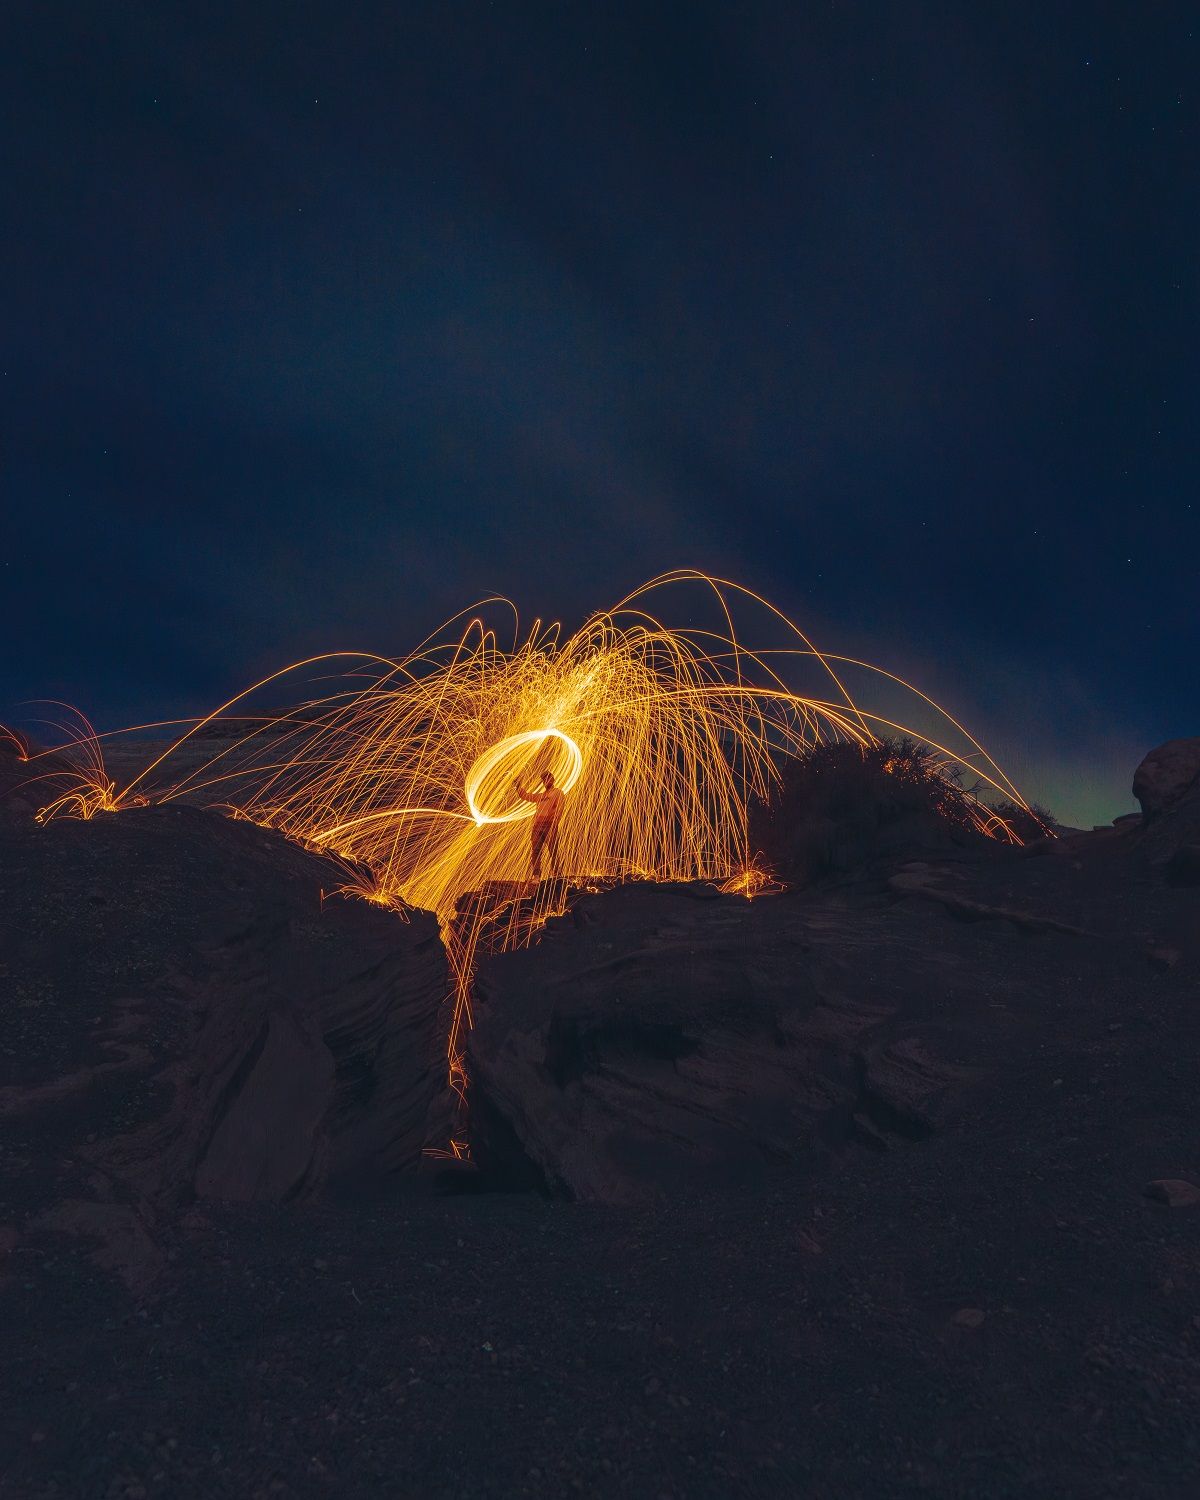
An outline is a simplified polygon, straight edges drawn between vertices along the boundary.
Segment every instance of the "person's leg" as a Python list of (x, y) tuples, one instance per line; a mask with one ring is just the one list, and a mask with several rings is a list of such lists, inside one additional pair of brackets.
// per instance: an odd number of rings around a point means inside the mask
[(540, 883), (543, 858), (543, 852), (546, 839), (546, 832), (544, 828), (535, 827), (531, 830), (531, 862), (530, 879), (535, 884)]
[(550, 875), (552, 879), (557, 880), (561, 877), (561, 873), (559, 861), (558, 831), (557, 823), (551, 829), (548, 836), (548, 849), (550, 864)]

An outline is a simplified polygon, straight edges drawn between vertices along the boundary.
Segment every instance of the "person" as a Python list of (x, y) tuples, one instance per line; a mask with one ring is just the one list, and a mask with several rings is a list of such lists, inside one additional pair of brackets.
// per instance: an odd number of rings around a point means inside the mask
[(534, 883), (540, 882), (544, 853), (549, 852), (551, 878), (559, 878), (558, 828), (565, 799), (564, 793), (556, 786), (552, 772), (545, 770), (539, 775), (543, 790), (526, 790), (518, 779), (514, 779), (514, 787), (522, 799), (535, 805), (530, 837), (531, 878)]

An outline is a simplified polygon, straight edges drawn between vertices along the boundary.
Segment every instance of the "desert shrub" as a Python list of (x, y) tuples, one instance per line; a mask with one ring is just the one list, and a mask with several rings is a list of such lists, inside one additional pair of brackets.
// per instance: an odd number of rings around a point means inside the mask
[[(1028, 808), (1019, 806), (1009, 800), (989, 804), (989, 810), (1002, 820), (1019, 843), (1027, 844), (1041, 838), (1055, 835), (1060, 825), (1051, 812), (1036, 803), (1030, 804)], [(998, 836), (1004, 838), (1004, 832), (1000, 830)]]
[(29, 738), (21, 731), (0, 723), (0, 755), (9, 756), (21, 761), (28, 760), (31, 748)]
[(791, 880), (807, 880), (850, 868), (909, 846), (926, 847), (965, 842), (979, 836), (972, 790), (964, 788), (955, 768), (945, 766), (933, 750), (908, 738), (886, 738), (864, 747), (845, 743), (820, 744), (787, 763), (769, 799), (751, 810), (751, 840), (771, 866)]

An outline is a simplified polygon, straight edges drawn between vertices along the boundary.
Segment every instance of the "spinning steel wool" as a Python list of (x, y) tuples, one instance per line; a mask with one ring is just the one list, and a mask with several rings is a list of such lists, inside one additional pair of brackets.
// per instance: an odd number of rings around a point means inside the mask
[[(300, 662), (262, 681), (191, 727), (122, 788), (109, 780), (94, 733), (78, 736), (77, 776), (41, 814), (80, 816), (180, 798), (216, 805), (347, 861), (351, 890), (399, 910), (415, 905), (438, 913), (459, 984), (449, 1044), (452, 1079), (461, 1083), (461, 1028), (470, 1021), (469, 979), (480, 937), (511, 947), (562, 906), (565, 882), (529, 880), (529, 804), (516, 791), (548, 769), (566, 796), (559, 838), (560, 873), (570, 882), (709, 879), (751, 895), (761, 881), (747, 831), (752, 799), (768, 798), (785, 761), (826, 740), (869, 745), (884, 734), (909, 733), (937, 751), (947, 773), (966, 767), (977, 784), (1022, 807), (1016, 788), (958, 723), (892, 675), (818, 651), (800, 630), (761, 598), (723, 580), (684, 570), (658, 578), (569, 636), (537, 624), (506, 648), (488, 622), (504, 601), (487, 601), (400, 660), (337, 653)], [(842, 683), (849, 668), (870, 670), (938, 715), (958, 750), (858, 705)], [(715, 628), (672, 627), (659, 615), (659, 602), (685, 584), (715, 608)], [(332, 688), (277, 713), (251, 709), (306, 674), (340, 672)], [(764, 610), (779, 645), (753, 651), (737, 636), (734, 613)], [(185, 746), (211, 742), (214, 731), (229, 736), (227, 745), (181, 775)], [(967, 802), (981, 833), (1013, 838), (1003, 821), (972, 796)], [(792, 683), (805, 672), (817, 690), (801, 694)]]

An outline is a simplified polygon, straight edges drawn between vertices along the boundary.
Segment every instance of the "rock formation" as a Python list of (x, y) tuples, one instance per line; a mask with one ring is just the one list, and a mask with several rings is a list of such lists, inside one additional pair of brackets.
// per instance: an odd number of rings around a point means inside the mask
[(1149, 752), (1138, 766), (1134, 776), (1132, 791), (1141, 806), (1144, 824), (1148, 826), (1163, 813), (1175, 807), (1200, 781), (1200, 736), (1168, 741)]
[[(706, 887), (632, 885), (577, 898), (570, 914), (547, 925), (534, 948), (485, 960), (477, 977), (476, 1027), (469, 1040), (473, 1147), (484, 1173), (581, 1199), (621, 1202), (668, 1196), (701, 1182), (745, 1180), (785, 1163), (802, 1169), (859, 1147), (894, 1148), (937, 1133), (1000, 1072), (1019, 1073), (1029, 1046), (1061, 1046), (1055, 1027), (1066, 994), (1118, 1004), (1152, 972), (1191, 984), (1200, 958), (1200, 915), (1186, 886), (1200, 882), (1200, 784), (1168, 794), (1162, 773), (1157, 817), (1146, 831), (1047, 838), (1022, 850), (981, 841), (940, 846), (921, 820), (893, 820), (859, 849), (857, 872), (826, 862), (830, 880), (750, 902)], [(894, 843), (907, 825), (912, 841), (906, 856)]]
[(1168, 741), (1149, 753), (1140, 764), (1134, 777), (1133, 790), (1142, 807), (1144, 830), (1140, 843), (1141, 849), (1152, 865), (1163, 869), (1168, 880), (1177, 885), (1200, 885), (1200, 737)]
[[(257, 829), (194, 811), (148, 810), (40, 829), (0, 808), (0, 1068), (0, 1349), (10, 1393), (0, 1407), (0, 1492), (21, 1496), (387, 1493), (415, 1473), (429, 1495), (1115, 1495), (1151, 1499), (1197, 1492), (1199, 1387), (1200, 1177), (1195, 1101), (1200, 1035), (1200, 899), (1171, 873), (1192, 815), (1188, 793), (1150, 825), (1053, 838), (1027, 850), (975, 844), (873, 855), (867, 866), (749, 902), (708, 887), (631, 886), (578, 897), (530, 950), (488, 959), (480, 969), (470, 1069), (476, 1186), (525, 1184), (594, 1200), (582, 1208), (484, 1192), (455, 1203), (408, 1191), (311, 1205), (269, 1201), (312, 1194), (350, 1170), (411, 1162), (422, 1107), (441, 1082), (440, 957), (430, 923), (319, 895), (345, 874)], [(173, 1204), (203, 1193), (258, 1195), (254, 1202)], [(500, 924), (516, 893), (484, 892)]]
[(13, 798), (8, 805), (0, 864), (0, 975), (5, 997), (5, 1034), (0, 1047), (0, 1110), (8, 1149), (0, 1160), (0, 1199), (46, 1227), (91, 1224), (104, 1243), (135, 1238), (158, 1217), (199, 1198), (277, 1201), (318, 1194), (329, 1181), (414, 1168), (426, 1143), (426, 1115), (445, 1078), (441, 1008), (450, 982), (434, 918), (422, 912), (401, 916), (331, 892), (346, 881), (348, 871), (255, 826), (191, 807), (147, 808), (36, 827)]
[(842, 955), (806, 902), (790, 896), (749, 901), (705, 887), (638, 884), (579, 898), (570, 915), (549, 924), (535, 948), (485, 961), (477, 978), (476, 1026), (469, 1040), (473, 1149), (482, 1169), (515, 1183), (535, 1183), (577, 1199), (633, 1202), (705, 1183), (740, 1181), (854, 1141), (878, 1148), (931, 1133), (950, 1110), (961, 1073), (940, 1058), (926, 1037), (890, 1025), (908, 978), (875, 985), (853, 984)]

